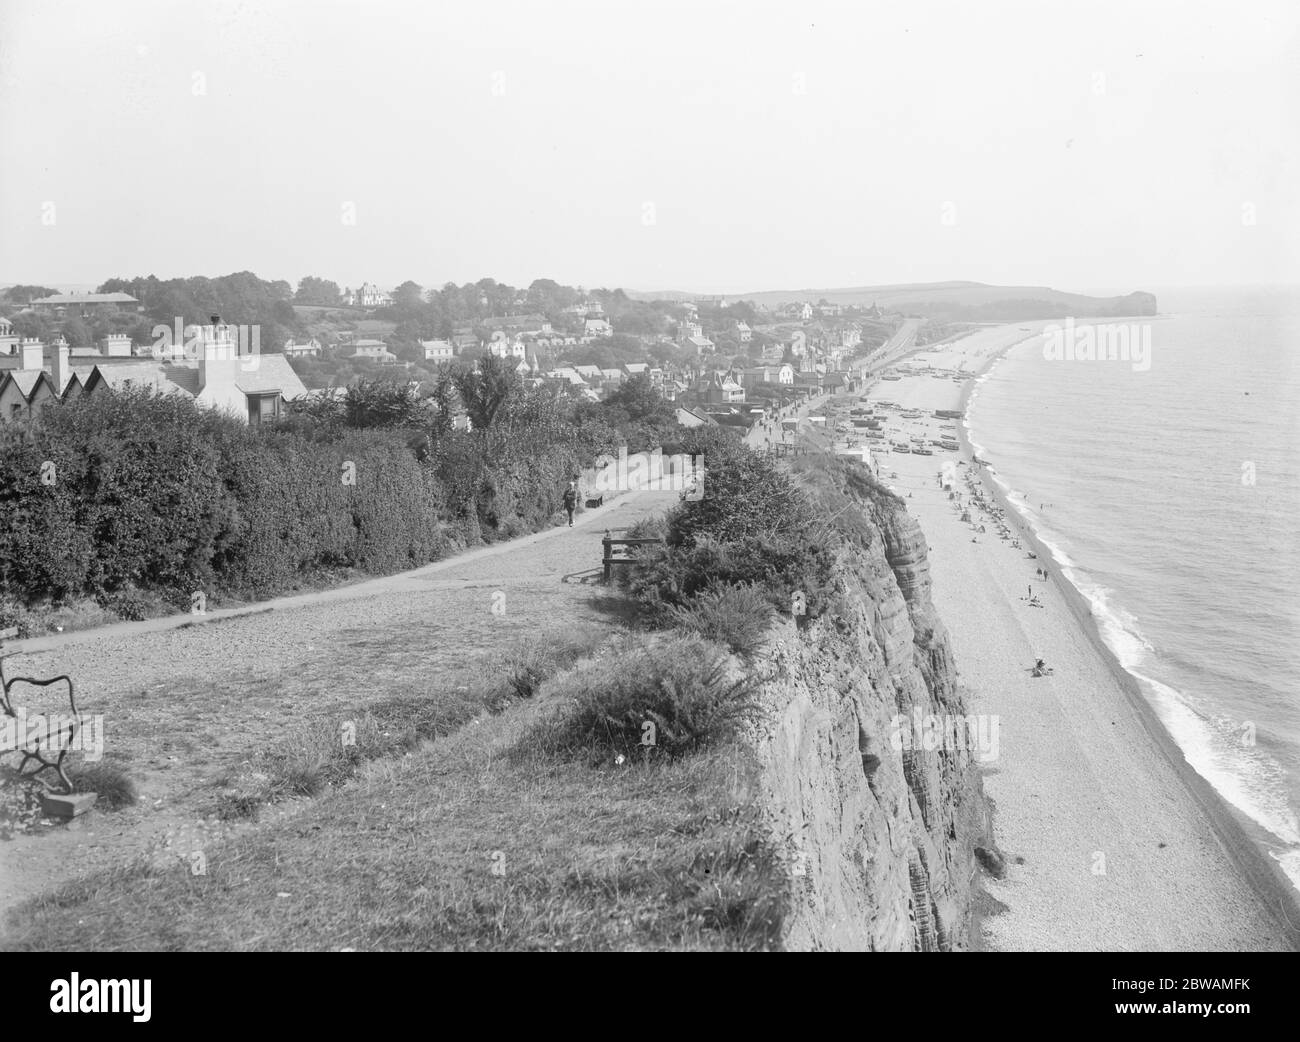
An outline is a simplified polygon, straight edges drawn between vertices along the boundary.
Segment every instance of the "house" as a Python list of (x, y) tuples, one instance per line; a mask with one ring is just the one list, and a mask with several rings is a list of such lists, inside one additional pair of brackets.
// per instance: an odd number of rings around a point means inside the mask
[(574, 388), (584, 388), (588, 386), (583, 377), (572, 367), (561, 367), (545, 374), (545, 379), (549, 382), (555, 382)]
[(526, 357), (527, 349), (522, 337), (518, 335), (511, 336), (499, 329), (493, 332), (488, 348), (490, 354), (502, 358), (524, 359)]
[(795, 377), (793, 366), (787, 364), (772, 366), (763, 366), (744, 369), (741, 375), (744, 387), (748, 391), (754, 391), (763, 384), (775, 384), (794, 385)]
[(576, 372), (583, 377), (584, 380), (593, 385), (598, 384), (603, 378), (602, 370), (598, 367), (593, 365), (578, 365), (573, 367)]
[(683, 380), (673, 376), (666, 376), (661, 388), (661, 392), (667, 401), (674, 402), (685, 395), (689, 390), (689, 384)]
[(39, 414), (39, 403), (38, 392), (42, 385), (46, 385), (46, 397), (53, 392), (48, 386), (49, 376), (41, 370), (22, 369), (7, 371), (0, 379), (0, 421), (12, 423), (26, 422)]
[(605, 318), (588, 316), (584, 320), (584, 334), (593, 337), (600, 338), (612, 336), (613, 332), (612, 326)]
[(733, 372), (729, 371), (725, 373), (714, 372), (705, 377), (696, 388), (697, 392), (709, 405), (726, 405), (745, 402), (745, 391), (743, 385), (737, 381)]
[(46, 346), (37, 338), (22, 338), (19, 343), (20, 352), (9, 360), (16, 362), (16, 367), (5, 369), (0, 377), (0, 420), (7, 422), (31, 420), (38, 415), (46, 401), (52, 398), (61, 398), (70, 385), (75, 383), (80, 391), (80, 381), (90, 372), (86, 367), (75, 373), (71, 364), (71, 353), (66, 341)]
[(396, 361), (396, 356), (387, 350), (387, 346), (383, 340), (361, 339), (354, 342), (352, 353), (349, 357), (357, 359), (368, 359), (383, 363)]
[(436, 339), (427, 341), (419, 341), (425, 360), (437, 363), (449, 362), (454, 357), (455, 351), (453, 345), (448, 340)]
[(478, 337), (469, 333), (459, 334), (453, 336), (451, 342), (455, 353), (460, 354), (467, 350), (479, 348), (480, 344)]
[(649, 365), (645, 363), (624, 363), (621, 367), (622, 371), (628, 379), (638, 376), (649, 376)]
[(393, 298), (366, 281), (357, 291), (347, 289), (343, 295), (343, 304), (347, 306), (374, 307), (387, 307), (393, 304)]
[(286, 357), (319, 357), (322, 353), (322, 346), (318, 340), (313, 338), (304, 343), (295, 343), (291, 337), (284, 344), (282, 352)]
[(693, 348), (701, 353), (701, 354), (714, 351), (716, 345), (710, 340), (702, 336), (692, 336), (685, 339), (681, 345), (685, 348)]
[(194, 398), (199, 404), (229, 413), (250, 424), (259, 424), (284, 415), (285, 403), (307, 397), (307, 390), (282, 354), (239, 354), (227, 327), (206, 326), (203, 331), (198, 357), (193, 360), (178, 361), (106, 362), (95, 366), (84, 381), (81, 393), (89, 395), (108, 389), (148, 386), (165, 393), (183, 394)]
[(753, 332), (751, 327), (746, 323), (742, 321), (738, 321), (736, 327), (738, 338), (741, 343), (747, 343), (752, 340)]
[(621, 384), (625, 376), (622, 370), (617, 368), (600, 369), (602, 382), (612, 383), (616, 385)]

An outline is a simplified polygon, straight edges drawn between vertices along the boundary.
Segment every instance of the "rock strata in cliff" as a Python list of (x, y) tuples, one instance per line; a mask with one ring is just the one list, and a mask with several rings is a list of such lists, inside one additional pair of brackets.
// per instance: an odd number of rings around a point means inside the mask
[(762, 750), (767, 805), (789, 864), (793, 898), (785, 936), (788, 948), (899, 951), (959, 950), (968, 947), (973, 905), (974, 847), (982, 838), (985, 814), (977, 764), (969, 747), (933, 748), (912, 740), (912, 723), (929, 717), (962, 719), (966, 714), (945, 632), (931, 605), (929, 566), (924, 536), (899, 500), (880, 495), (863, 508), (876, 533), (868, 548), (845, 547), (837, 568), (844, 597), (839, 619), (825, 615), (797, 633), (792, 625), (770, 649), (763, 694), (773, 722)]

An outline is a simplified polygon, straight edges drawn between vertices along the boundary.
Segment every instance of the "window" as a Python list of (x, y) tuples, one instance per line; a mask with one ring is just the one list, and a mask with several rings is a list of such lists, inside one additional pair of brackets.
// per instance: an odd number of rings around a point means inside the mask
[(22, 405), (18, 403), (11, 405), (11, 420), (18, 423), (22, 418)]
[(281, 396), (277, 393), (263, 395), (247, 394), (248, 412), (248, 420), (251, 426), (266, 422), (272, 422), (280, 417)]

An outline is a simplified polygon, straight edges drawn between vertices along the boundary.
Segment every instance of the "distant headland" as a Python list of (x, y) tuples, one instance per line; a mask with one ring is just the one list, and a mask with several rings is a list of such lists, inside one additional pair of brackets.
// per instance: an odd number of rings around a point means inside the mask
[[(727, 295), (763, 305), (777, 305), (798, 301), (876, 305), (920, 316), (950, 320), (999, 322), (1074, 317), (1157, 315), (1157, 300), (1152, 293), (1139, 291), (1116, 297), (1098, 297), (1055, 290), (1049, 287), (995, 286), (966, 280), (932, 283), (896, 284), (860, 287), (762, 291)], [(700, 300), (700, 295), (679, 291), (626, 292), (633, 299), (667, 299)]]

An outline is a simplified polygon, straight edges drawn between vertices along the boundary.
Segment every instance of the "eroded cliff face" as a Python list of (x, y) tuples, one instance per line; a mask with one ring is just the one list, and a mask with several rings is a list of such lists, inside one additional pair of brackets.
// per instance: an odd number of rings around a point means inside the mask
[(882, 497), (864, 508), (878, 535), (867, 550), (845, 549), (839, 565), (845, 605), (838, 618), (825, 616), (773, 643), (763, 694), (772, 722), (762, 751), (765, 802), (789, 865), (793, 897), (785, 944), (792, 950), (948, 951), (969, 947), (975, 866), (972, 849), (984, 835), (986, 818), (976, 760), (970, 748), (930, 748), (912, 738), (911, 723), (919, 718), (961, 719), (968, 713), (958, 688), (947, 635), (931, 604), (927, 547), (918, 525), (898, 501)]

